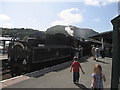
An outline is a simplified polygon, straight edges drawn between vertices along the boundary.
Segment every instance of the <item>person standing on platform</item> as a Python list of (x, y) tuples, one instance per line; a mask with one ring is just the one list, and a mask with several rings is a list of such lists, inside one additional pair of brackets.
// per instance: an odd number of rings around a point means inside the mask
[(74, 55), (75, 57), (79, 57), (79, 49), (77, 44), (74, 49)]
[(76, 49), (78, 49), (76, 44), (74, 44), (73, 48), (72, 46), (72, 50), (73, 54), (72, 52), (73, 55), (71, 56), (75, 57), (76, 56), (77, 58), (77, 54), (78, 50)]
[(95, 45), (93, 45), (91, 51), (93, 58), (93, 60), (96, 60), (95, 55), (95, 47), (96, 49)]
[(103, 47), (100, 51), (101, 58), (105, 58), (105, 47)]
[(98, 61), (100, 54), (100, 50), (98, 44), (97, 47), (95, 49), (95, 53), (96, 61)]
[(85, 74), (79, 62), (78, 63), (78, 58), (76, 57), (74, 57), (74, 61), (71, 66), (70, 71), (71, 73), (73, 69), (73, 80), (74, 84), (79, 84), (79, 80), (80, 74), (79, 76), (80, 68), (83, 73), (84, 74)]
[(79, 45), (78, 49), (79, 47), (79, 54), (78, 58), (81, 59), (82, 59), (83, 53), (83, 49), (81, 45)]

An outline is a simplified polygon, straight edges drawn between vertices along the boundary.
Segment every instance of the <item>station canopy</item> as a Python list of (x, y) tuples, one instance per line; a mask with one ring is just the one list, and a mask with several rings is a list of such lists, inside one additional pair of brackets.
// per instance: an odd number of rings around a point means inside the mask
[(100, 41), (101, 41), (102, 37), (103, 39), (103, 40), (105, 43), (112, 44), (112, 35), (113, 31), (109, 31), (101, 33), (100, 34), (89, 37), (90, 38)]
[(12, 37), (0, 37), (0, 41), (11, 41)]

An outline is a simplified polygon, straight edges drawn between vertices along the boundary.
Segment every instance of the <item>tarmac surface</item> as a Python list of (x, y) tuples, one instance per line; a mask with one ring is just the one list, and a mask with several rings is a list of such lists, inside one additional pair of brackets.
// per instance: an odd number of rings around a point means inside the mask
[(84, 57), (82, 61), (80, 61), (81, 63), (81, 65), (85, 73), (85, 74), (80, 73), (80, 79), (79, 83), (81, 83), (76, 85), (72, 82), (72, 72), (70, 72), (70, 66), (72, 62), (73, 61), (69, 61), (65, 63), (55, 66), (46, 68), (42, 70), (26, 74), (27, 75), (20, 76), (16, 79), (12, 79), (4, 81), (1, 82), (2, 86), (2, 88), (77, 88), (86, 89), (91, 87), (92, 76), (90, 75), (93, 73), (93, 69), (95, 64), (101, 64), (101, 65), (103, 69), (103, 73), (105, 74), (106, 78), (106, 82), (104, 82), (104, 88), (110, 88), (111, 80), (111, 74), (112, 62), (112, 58), (107, 58), (107, 57), (104, 59), (98, 59), (101, 61), (97, 62), (93, 60), (92, 61), (92, 57)]

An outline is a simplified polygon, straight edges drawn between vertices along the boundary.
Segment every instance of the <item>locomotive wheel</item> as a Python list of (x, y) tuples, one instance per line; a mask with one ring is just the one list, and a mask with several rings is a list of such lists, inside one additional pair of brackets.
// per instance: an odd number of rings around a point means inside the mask
[(12, 67), (11, 72), (12, 77), (14, 77), (19, 75), (18, 72), (18, 67)]
[(22, 65), (18, 65), (16, 64), (13, 68), (12, 66), (11, 73), (12, 77), (13, 77), (24, 74), (24, 73), (29, 72), (29, 69), (26, 67)]

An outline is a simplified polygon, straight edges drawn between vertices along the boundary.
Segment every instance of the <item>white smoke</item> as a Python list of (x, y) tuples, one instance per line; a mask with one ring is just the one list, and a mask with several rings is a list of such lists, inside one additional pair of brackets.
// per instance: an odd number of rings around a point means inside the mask
[(73, 36), (74, 31), (72, 30), (71, 30), (70, 26), (66, 26), (68, 27), (65, 27), (65, 29), (69, 35)]

